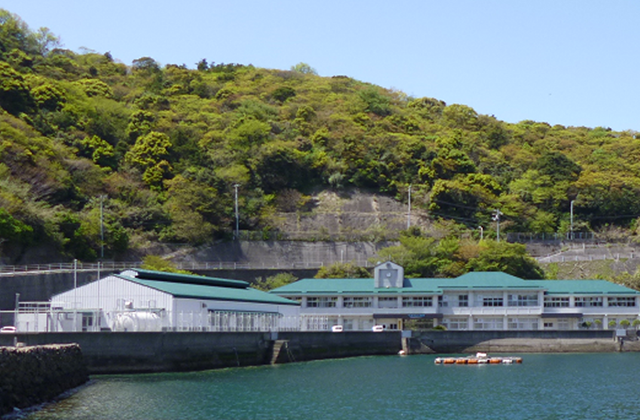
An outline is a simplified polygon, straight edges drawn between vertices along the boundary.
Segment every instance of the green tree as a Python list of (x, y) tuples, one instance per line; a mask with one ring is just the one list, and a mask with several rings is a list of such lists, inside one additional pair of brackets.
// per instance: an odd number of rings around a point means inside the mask
[(365, 102), (366, 106), (365, 110), (380, 116), (386, 116), (391, 114), (392, 109), (390, 105), (390, 99), (386, 96), (382, 94), (378, 88), (371, 86), (359, 92), (360, 98)]
[(296, 73), (307, 74), (318, 75), (317, 71), (307, 63), (305, 63), (301, 62), (291, 67), (291, 71), (296, 72)]
[(5, 209), (0, 207), (0, 244), (7, 242), (9, 246), (19, 246), (28, 245), (33, 239), (33, 228), (27, 224), (15, 218)]
[(196, 244), (207, 242), (212, 240), (220, 229), (224, 214), (223, 203), (216, 188), (199, 181), (178, 174), (174, 179), (166, 181), (166, 192), (167, 200), (164, 207), (173, 221), (171, 231), (175, 240)]
[(157, 255), (148, 255), (143, 257), (143, 261), (141, 267), (142, 269), (158, 271), (181, 274), (185, 274), (194, 275), (190, 271), (178, 269), (176, 266), (176, 264)]
[(280, 102), (284, 102), (288, 99), (295, 96), (296, 95), (296, 91), (292, 88), (288, 86), (281, 86), (274, 90), (275, 91), (271, 94), (273, 98)]
[(253, 287), (259, 290), (266, 291), (272, 290), (286, 285), (294, 282), (299, 279), (290, 273), (278, 273), (278, 274), (264, 278), (259, 278), (254, 282)]
[(437, 254), (436, 249), (438, 244), (435, 238), (420, 236), (419, 232), (402, 232), (400, 238), (400, 245), (383, 248), (377, 253), (380, 261), (390, 260), (402, 266), (407, 277), (433, 277), (437, 275), (442, 262)]
[(322, 266), (314, 278), (371, 278), (371, 274), (363, 267), (358, 266), (350, 262), (342, 263), (338, 262), (328, 266)]
[(29, 88), (25, 82), (23, 76), (17, 72), (8, 64), (4, 62), (0, 62), (0, 106), (13, 115), (17, 115), (21, 112), (29, 112), (33, 105), (33, 100)]
[(479, 256), (470, 260), (467, 265), (468, 271), (498, 271), (513, 275), (525, 279), (544, 279), (544, 272), (535, 259), (529, 256), (524, 245), (520, 244), (512, 244), (504, 241), (499, 242), (488, 240), (483, 243)]
[(80, 143), (85, 150), (85, 154), (95, 163), (101, 166), (115, 168), (116, 164), (114, 148), (106, 141), (95, 135), (91, 137), (85, 137)]
[(582, 170), (581, 166), (574, 162), (561, 152), (550, 152), (544, 154), (535, 162), (534, 167), (540, 174), (548, 176), (555, 182), (562, 181), (576, 181), (579, 177)]
[(147, 184), (156, 188), (160, 188), (163, 180), (167, 177), (171, 170), (171, 167), (166, 159), (169, 155), (169, 149), (171, 145), (170, 139), (166, 134), (157, 132), (150, 132), (149, 134), (139, 137), (134, 145), (125, 156), (125, 161), (129, 164), (142, 170), (143, 172), (143, 179)]

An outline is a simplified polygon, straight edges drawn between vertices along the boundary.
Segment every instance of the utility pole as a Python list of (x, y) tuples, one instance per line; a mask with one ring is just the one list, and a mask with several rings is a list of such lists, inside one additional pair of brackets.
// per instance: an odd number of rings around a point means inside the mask
[(572, 240), (574, 239), (573, 228), (573, 219), (574, 201), (576, 200), (571, 200), (570, 205), (570, 240)]
[(407, 229), (409, 229), (411, 225), (411, 190), (412, 186), (410, 183), (408, 190), (408, 212), (407, 225)]
[(100, 195), (100, 226), (101, 246), (101, 256), (100, 254), (101, 262), (104, 258), (104, 230), (103, 209), (103, 205), (104, 195)]
[(74, 273), (73, 271), (74, 287), (74, 318), (73, 316), (74, 322), (74, 332), (78, 331), (77, 330), (77, 309), (78, 305), (77, 296), (77, 259), (73, 259), (73, 267)]
[(500, 210), (496, 209), (495, 208), (494, 213), (492, 219), (497, 222), (497, 242), (500, 242), (500, 217), (503, 213)]
[(235, 194), (235, 217), (236, 221), (235, 230), (235, 236), (236, 240), (239, 240), (239, 222), (238, 201), (238, 189), (240, 186), (240, 184), (234, 184)]

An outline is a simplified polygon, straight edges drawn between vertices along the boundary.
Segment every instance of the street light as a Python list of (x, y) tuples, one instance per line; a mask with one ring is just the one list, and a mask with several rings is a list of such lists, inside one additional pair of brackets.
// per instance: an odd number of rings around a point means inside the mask
[(240, 184), (234, 184), (235, 194), (235, 217), (236, 221), (235, 232), (235, 237), (237, 241), (239, 238), (239, 222), (238, 201), (238, 189), (240, 186)]
[(500, 242), (500, 217), (503, 213), (500, 210), (496, 209), (495, 208), (495, 212), (492, 218), (493, 220), (497, 222), (497, 242)]
[(481, 235), (480, 239), (482, 242), (483, 238), (483, 230), (484, 230), (482, 226), (477, 227), (480, 229), (480, 235)]

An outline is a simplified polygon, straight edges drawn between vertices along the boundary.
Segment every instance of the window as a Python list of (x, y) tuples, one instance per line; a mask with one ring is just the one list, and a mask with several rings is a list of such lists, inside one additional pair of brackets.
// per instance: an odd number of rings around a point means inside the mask
[(336, 307), (337, 299), (336, 297), (307, 297), (307, 307), (321, 307), (323, 308)]
[(537, 318), (508, 318), (508, 330), (537, 330), (539, 324)]
[(634, 297), (608, 297), (608, 306), (613, 307), (632, 307), (636, 306), (636, 298)]
[(372, 307), (372, 297), (344, 297), (343, 303), (343, 307), (348, 308), (357, 308)]
[(503, 318), (474, 318), (474, 330), (504, 330), (503, 322)]
[(448, 297), (446, 296), (441, 295), (439, 296), (438, 297), (438, 306), (441, 307), (448, 307)]
[(569, 307), (570, 305), (570, 299), (567, 297), (551, 297), (545, 296), (544, 301), (544, 306), (547, 307)]
[(544, 328), (553, 328), (553, 325), (555, 325), (551, 322), (545, 322), (544, 324)]
[(576, 297), (575, 300), (575, 306), (578, 307), (602, 307), (603, 305), (603, 298), (601, 297)]
[(442, 323), (450, 330), (467, 330), (468, 328), (468, 318), (450, 318)]
[(494, 296), (484, 296), (482, 299), (482, 306), (487, 307), (502, 307), (503, 305), (503, 298), (501, 295), (500, 297)]
[(433, 304), (433, 299), (430, 297), (403, 297), (402, 302), (402, 307), (431, 307)]
[(378, 307), (381, 308), (397, 308), (398, 306), (398, 298), (394, 297), (379, 297), (378, 300)]
[(508, 306), (513, 307), (524, 307), (537, 306), (539, 305), (538, 300), (538, 294), (509, 294), (508, 297)]
[(469, 296), (465, 294), (466, 295), (458, 295), (458, 306), (461, 307), (468, 307), (469, 305)]
[(344, 318), (343, 320), (343, 324), (344, 330), (354, 330), (354, 319), (348, 318)]
[(559, 319), (557, 323), (558, 325), (558, 330), (570, 330), (571, 328), (571, 324), (569, 319)]
[(89, 331), (93, 329), (94, 322), (94, 318), (92, 313), (82, 313), (82, 331), (84, 332)]

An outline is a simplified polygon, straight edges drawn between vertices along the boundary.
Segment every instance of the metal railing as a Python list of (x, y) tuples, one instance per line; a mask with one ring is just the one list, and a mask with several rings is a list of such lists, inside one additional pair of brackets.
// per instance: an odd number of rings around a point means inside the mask
[[(96, 271), (99, 269), (103, 271), (115, 271), (141, 267), (142, 262), (116, 262), (88, 263), (78, 262), (74, 269), (74, 262), (66, 263), (33, 264), (27, 265), (0, 265), (0, 276), (5, 275), (13, 275), (23, 273), (46, 272), (65, 272), (72, 271), (76, 268), (82, 271)], [(282, 261), (268, 262), (234, 262), (213, 261), (209, 262), (188, 262), (176, 263), (175, 267), (182, 270), (229, 270), (252, 269), (317, 269), (330, 264), (323, 261), (287, 262)], [(350, 259), (349, 262), (360, 266), (369, 268), (375, 265), (366, 259)]]
[(638, 254), (629, 252), (631, 253), (614, 253), (616, 254), (608, 253), (586, 254), (579, 254), (565, 255), (564, 253), (560, 253), (537, 258), (537, 261), (543, 263), (566, 262), (592, 261), (605, 260), (613, 260), (618, 261), (622, 259), (631, 259), (637, 257)]

